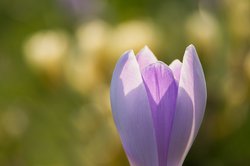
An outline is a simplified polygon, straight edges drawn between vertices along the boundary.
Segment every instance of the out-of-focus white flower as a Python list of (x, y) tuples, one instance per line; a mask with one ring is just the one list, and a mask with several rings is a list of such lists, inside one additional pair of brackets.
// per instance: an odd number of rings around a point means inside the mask
[(206, 52), (211, 54), (211, 51), (216, 50), (216, 46), (219, 44), (220, 38), (219, 28), (217, 20), (208, 12), (202, 9), (200, 9), (200, 11), (193, 14), (188, 18), (186, 24), (186, 28), (187, 36), (189, 41), (195, 43), (198, 47)]
[(44, 72), (50, 76), (51, 77), (56, 77), (60, 74), (63, 61), (65, 57), (68, 53), (69, 47), (68, 39), (66, 34), (60, 31), (42, 31), (35, 34), (28, 39), (25, 43), (23, 48), (24, 50), (25, 58), (28, 64), (36, 71), (40, 72)]
[(151, 22), (145, 21), (133, 20), (135, 21), (130, 21), (119, 24), (116, 29), (114, 29), (112, 36), (110, 40), (108, 48), (110, 49), (110, 53), (117, 58), (117, 55), (120, 55), (120, 52), (122, 52), (125, 50), (131, 49), (131, 48), (137, 52), (138, 51), (143, 47), (146, 45), (150, 45), (150, 47), (154, 49), (156, 47), (157, 43), (157, 35), (156, 28)]
[(110, 28), (108, 24), (103, 21), (99, 20), (95, 20), (86, 24), (81, 25), (77, 30), (76, 35), (78, 43), (80, 50), (84, 55), (85, 56), (87, 56), (95, 54), (100, 53), (100, 51), (104, 49), (108, 39), (110, 35)]

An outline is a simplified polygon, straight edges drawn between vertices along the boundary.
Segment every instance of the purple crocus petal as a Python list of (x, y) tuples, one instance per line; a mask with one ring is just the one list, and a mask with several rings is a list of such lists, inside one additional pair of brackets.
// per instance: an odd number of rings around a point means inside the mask
[(152, 117), (150, 107), (148, 100), (146, 91), (141, 75), (138, 63), (134, 54), (132, 51), (128, 51), (120, 59), (117, 64), (114, 71), (111, 84), (111, 103), (113, 116), (125, 150), (131, 166), (158, 166), (157, 150), (157, 146), (155, 136)]
[(152, 113), (153, 120), (157, 143), (159, 166), (165, 166), (167, 162), (168, 158), (168, 149), (169, 145), (170, 137), (176, 104), (177, 93), (178, 89), (173, 75), (171, 70), (168, 66), (161, 62), (157, 62), (148, 66), (143, 70), (142, 74), (148, 97)]
[(176, 113), (174, 121), (169, 150), (169, 156), (168, 165), (182, 165), (187, 154), (197, 134), (202, 121), (205, 109), (207, 95), (204, 75), (202, 67), (195, 49), (193, 45), (190, 45), (186, 50), (183, 59), (181, 70), (179, 83), (179, 87), (177, 101)]
[(205, 78), (203, 70), (201, 64), (194, 46), (190, 44), (187, 48), (184, 55), (183, 62), (182, 74), (180, 75), (185, 75), (186, 78), (191, 77), (193, 78), (191, 82), (185, 82), (185, 78), (183, 76), (183, 87), (186, 87), (187, 92), (191, 98), (193, 103), (194, 111), (194, 134), (191, 143), (191, 145), (196, 136), (200, 127), (201, 123), (202, 122), (205, 110), (207, 97), (207, 92)]
[(141, 71), (147, 66), (158, 61), (157, 59), (150, 49), (146, 46), (137, 54), (137, 56), (136, 57)]
[(173, 73), (175, 79), (177, 83), (178, 86), (179, 83), (181, 70), (182, 64), (179, 60), (174, 60), (169, 66)]
[(179, 87), (178, 91), (178, 95), (176, 105), (176, 109), (171, 136), (170, 144), (168, 154), (168, 158), (169, 158), (167, 162), (169, 166), (181, 166), (183, 162), (183, 160), (186, 155), (184, 155), (190, 138), (193, 124), (193, 105), (191, 100), (189, 96), (183, 87)]

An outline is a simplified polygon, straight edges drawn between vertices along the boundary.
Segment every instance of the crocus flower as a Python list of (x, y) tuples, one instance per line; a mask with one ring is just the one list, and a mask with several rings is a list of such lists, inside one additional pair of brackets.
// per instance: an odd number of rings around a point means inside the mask
[(206, 86), (203, 70), (194, 46), (191, 45), (186, 48), (182, 63), (178, 60), (174, 60), (169, 66), (162, 62), (158, 61), (148, 47), (143, 48), (135, 57), (133, 51), (128, 51), (123, 54), (116, 66), (113, 75), (111, 85), (111, 103), (113, 116), (117, 128), (125, 151), (131, 166), (181, 166), (196, 136), (202, 121), (205, 109), (207, 95)]

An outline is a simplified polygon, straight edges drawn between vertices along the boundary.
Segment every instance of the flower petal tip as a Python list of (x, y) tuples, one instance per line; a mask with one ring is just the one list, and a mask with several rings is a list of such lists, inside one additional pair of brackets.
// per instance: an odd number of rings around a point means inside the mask
[(195, 46), (192, 44), (191, 44), (186, 48), (185, 52), (190, 52), (192, 54), (197, 54)]
[(145, 54), (148, 55), (155, 55), (153, 53), (147, 45), (145, 45), (139, 52), (137, 55)]
[(144, 46), (144, 48), (142, 48), (139, 52), (136, 57), (141, 70), (142, 70), (147, 66), (158, 61), (154, 54), (153, 53), (149, 48), (148, 46)]
[(173, 61), (172, 62), (169, 66), (171, 69), (171, 65), (172, 66), (178, 65), (183, 63), (178, 59), (176, 59)]
[(133, 50), (131, 49), (132, 50), (127, 50), (123, 55), (127, 54), (128, 57), (134, 57), (135, 55)]
[(149, 49), (148, 45), (146, 45), (142, 48), (145, 49)]
[(192, 44), (191, 44), (186, 48), (190, 48), (195, 49), (195, 46)]
[(124, 52), (120, 57), (116, 65), (116, 66), (120, 65), (124, 65), (129, 59), (131, 59), (135, 58), (135, 55), (133, 50), (128, 50)]

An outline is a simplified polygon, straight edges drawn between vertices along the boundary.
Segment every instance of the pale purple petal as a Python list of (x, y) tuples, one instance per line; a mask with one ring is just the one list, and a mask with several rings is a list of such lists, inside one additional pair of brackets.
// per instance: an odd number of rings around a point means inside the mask
[(146, 46), (137, 54), (137, 56), (136, 57), (141, 71), (147, 66), (153, 63), (157, 62), (157, 59), (150, 49)]
[(194, 113), (195, 117), (194, 122), (194, 135), (192, 139), (193, 139), (193, 141), (197, 134), (200, 127), (201, 123), (202, 122), (205, 110), (207, 97), (207, 92), (205, 79), (203, 70), (198, 56), (194, 46), (190, 45), (186, 50), (184, 55), (183, 62), (183, 70), (182, 68), (183, 75), (189, 76), (193, 78), (193, 85), (191, 82), (190, 84), (184, 81), (183, 86), (185, 86), (187, 90), (187, 91), (191, 98), (194, 106)]
[(168, 158), (168, 149), (170, 137), (174, 115), (176, 104), (177, 93), (178, 89), (173, 75), (171, 70), (166, 64), (159, 62), (150, 65), (145, 68), (142, 73), (143, 78), (149, 100), (150, 105), (152, 113), (157, 143), (158, 153), (159, 166), (166, 166)]
[(186, 50), (183, 59), (181, 70), (178, 93), (176, 115), (174, 121), (170, 144), (168, 165), (182, 165), (183, 162), (197, 134), (202, 121), (205, 109), (207, 93), (206, 91), (206, 87), (204, 75), (202, 67), (195, 49), (193, 45), (190, 45)]
[(156, 141), (155, 136), (153, 125), (151, 112), (144, 84), (141, 75), (138, 63), (134, 54), (131, 50), (122, 56), (117, 64), (113, 74), (111, 85), (111, 103), (113, 116), (125, 150), (131, 166), (158, 166), (157, 149)]
[(178, 59), (176, 60), (174, 60), (169, 66), (173, 73), (175, 79), (177, 83), (178, 86), (179, 83), (181, 70), (182, 64)]
[(178, 96), (176, 104), (176, 109), (171, 136), (170, 145), (169, 144), (168, 160), (167, 165), (172, 166), (181, 166), (183, 162), (182, 160), (184, 160), (182, 158), (185, 153), (185, 152), (191, 133), (193, 121), (193, 105), (191, 99), (183, 87), (179, 87), (178, 92)]

